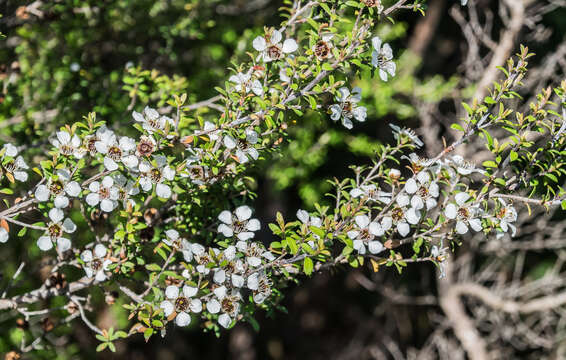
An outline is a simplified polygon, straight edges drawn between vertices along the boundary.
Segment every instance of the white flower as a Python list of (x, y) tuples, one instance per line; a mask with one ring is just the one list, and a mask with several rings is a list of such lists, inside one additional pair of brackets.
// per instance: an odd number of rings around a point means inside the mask
[(184, 285), (181, 292), (177, 286), (171, 285), (166, 288), (165, 293), (166, 299), (160, 304), (160, 308), (162, 308), (166, 317), (168, 317), (175, 312), (175, 324), (182, 327), (189, 325), (191, 321), (191, 317), (189, 314), (189, 310), (199, 310), (194, 312), (200, 312), (201, 306), (199, 306), (200, 300), (194, 303), (192, 297), (197, 294), (199, 288)]
[(49, 211), (49, 217), (51, 221), (48, 225), (46, 234), (42, 236), (37, 240), (37, 244), (40, 249), (44, 251), (50, 250), (53, 246), (53, 242), (55, 242), (58, 250), (63, 252), (71, 248), (71, 241), (67, 238), (63, 237), (64, 233), (73, 233), (77, 227), (70, 218), (64, 218), (64, 212), (60, 209), (54, 208)]
[(5, 228), (1, 227), (0, 228), (0, 243), (6, 243), (8, 241), (9, 235), (8, 231)]
[(174, 120), (166, 116), (162, 116), (154, 109), (147, 106), (144, 109), (143, 114), (135, 111), (131, 112), (134, 119), (142, 124), (142, 128), (150, 134), (156, 132), (160, 133), (165, 131), (168, 127), (171, 128), (174, 124)]
[(436, 199), (439, 195), (439, 187), (437, 183), (431, 180), (431, 175), (425, 170), (424, 170), (417, 173), (417, 175), (407, 180), (404, 188), (405, 192), (412, 195), (410, 205), (417, 210), (423, 209), (426, 204), (426, 210), (430, 210), (438, 204)]
[(137, 195), (140, 191), (136, 184), (133, 180), (128, 180), (125, 176), (119, 173), (113, 175), (114, 184), (118, 190), (118, 200), (121, 200), (125, 209), (127, 209), (129, 204), (133, 207), (136, 203), (131, 197)]
[(272, 284), (268, 277), (264, 274), (254, 273), (247, 278), (247, 287), (252, 290), (254, 302), (258, 304), (262, 303), (270, 296), (272, 292), (271, 288)]
[(377, 68), (379, 68), (379, 72), (380, 78), (384, 81), (388, 81), (388, 73), (391, 77), (395, 77), (396, 68), (396, 64), (392, 61), (393, 57), (392, 50), (388, 43), (383, 44), (381, 39), (377, 36), (372, 39), (372, 44), (373, 48), (372, 57), (372, 65)]
[(245, 74), (240, 72), (231, 76), (228, 81), (235, 83), (234, 89), (239, 92), (243, 92), (246, 94), (252, 91), (259, 96), (263, 95), (263, 87), (261, 83), (258, 79), (251, 79), (251, 74), (249, 72)]
[[(5, 171), (8, 178), (11, 182), (14, 182), (14, 179), (23, 182), (27, 181), (28, 177), (28, 173), (24, 170), (29, 170), (29, 167), (24, 160), (23, 157), (18, 155), (18, 149), (14, 145), (10, 144), (5, 144), (0, 152), (1, 154), (2, 152), (1, 165)], [(0, 178), (2, 174), (2, 172), (0, 168)]]
[(313, 45), (312, 50), (317, 59), (322, 61), (328, 58), (332, 57), (332, 52), (333, 44), (331, 41), (335, 34), (330, 33), (326, 33), (322, 34), (320, 40)]
[(75, 181), (71, 181), (71, 173), (66, 169), (58, 169), (56, 172), (56, 177), (48, 179), (47, 185), (42, 184), (36, 187), (35, 194), (36, 199), (41, 202), (48, 201), (52, 195), (55, 197), (54, 204), (57, 208), (64, 208), (68, 206), (70, 201), (68, 197), (78, 197), (81, 192), (81, 186)]
[(254, 232), (260, 230), (260, 223), (258, 219), (252, 218), (252, 209), (246, 205), (238, 207), (232, 214), (228, 209), (221, 212), (217, 218), (222, 222), (218, 227), (218, 231), (227, 237), (231, 237), (235, 234), (238, 239), (244, 241), (251, 239), (255, 236)]
[(101, 182), (95, 181), (89, 184), (89, 188), (90, 192), (86, 197), (86, 201), (88, 205), (92, 206), (96, 206), (100, 203), (100, 209), (105, 212), (111, 212), (116, 208), (118, 204), (117, 200), (119, 199), (119, 189), (114, 184), (114, 179), (109, 176), (105, 176)]
[(458, 155), (454, 155), (450, 159), (446, 159), (445, 163), (448, 166), (454, 167), (458, 173), (464, 176), (469, 175), (475, 172), (483, 174), (486, 172), (482, 169), (476, 168), (474, 164), (465, 161), (462, 156)]
[(230, 135), (225, 135), (223, 140), (224, 144), (227, 148), (231, 150), (236, 148), (235, 155), (239, 162), (243, 164), (248, 162), (250, 156), (253, 160), (257, 160), (259, 156), (259, 151), (252, 146), (259, 142), (258, 134), (254, 130), (248, 129), (246, 131), (246, 139), (244, 140), (240, 139), (236, 140)]
[(273, 30), (265, 35), (256, 37), (253, 41), (253, 45), (254, 49), (260, 52), (259, 56), (257, 57), (257, 61), (270, 62), (274, 60), (278, 60), (286, 55), (294, 52), (298, 49), (298, 45), (294, 39), (286, 39), (281, 45), (282, 36), (281, 32), (277, 30)]
[(516, 228), (513, 224), (517, 219), (517, 212), (515, 208), (510, 204), (505, 203), (504, 199), (498, 198), (498, 199), (501, 204), (501, 208), (497, 211), (496, 216), (497, 220), (499, 220), (499, 226), (504, 233), (498, 232), (497, 237), (500, 238), (505, 233), (511, 230), (511, 236), (516, 236)]
[(338, 90), (338, 93), (336, 99), (340, 103), (331, 105), (329, 109), (331, 113), (331, 118), (333, 121), (337, 121), (342, 117), (342, 123), (348, 130), (353, 128), (352, 118), (360, 122), (365, 122), (367, 114), (367, 109), (362, 106), (358, 106), (357, 104), (361, 99), (361, 88), (357, 87), (353, 88), (351, 94), (348, 88), (343, 87)]
[(468, 0), (461, 0), (461, 5), (464, 6), (467, 4)]
[(424, 144), (415, 133), (413, 130), (405, 128), (400, 128), (400, 127), (393, 124), (390, 124), (391, 129), (392, 128), (395, 139), (400, 142), (404, 142), (407, 137), (411, 143), (412, 142), (417, 148), (421, 148)]
[(100, 282), (106, 280), (107, 277), (105, 273), (108, 269), (108, 266), (113, 262), (109, 259), (105, 259), (107, 252), (107, 248), (102, 244), (97, 244), (94, 248), (94, 253), (90, 250), (85, 250), (81, 253), (80, 257), (85, 263), (84, 270), (87, 277), (91, 278), (94, 276), (96, 281)]
[(80, 138), (75, 134), (71, 138), (71, 135), (66, 131), (60, 131), (56, 133), (56, 138), (51, 140), (52, 145), (56, 147), (61, 154), (68, 156), (73, 155), (76, 159), (80, 159), (84, 156), (85, 152), (84, 150), (80, 148), (81, 144)]
[(151, 156), (156, 149), (157, 148), (157, 144), (154, 138), (151, 136), (142, 135), (136, 147), (135, 154), (136, 157), (147, 157)]
[(408, 235), (410, 231), (410, 224), (414, 225), (418, 223), (420, 219), (420, 212), (414, 208), (407, 208), (410, 203), (410, 197), (403, 193), (398, 195), (396, 200), (397, 206), (392, 209), (386, 217), (382, 218), (381, 225), (385, 232), (390, 229), (394, 224), (398, 233), (402, 236)]
[(172, 181), (175, 177), (175, 170), (167, 164), (167, 160), (165, 156), (154, 156), (155, 161), (153, 166), (150, 162), (144, 160), (139, 164), (140, 178), (139, 183), (143, 191), (148, 192), (152, 190), (155, 183), (155, 191), (158, 197), (165, 199), (169, 199), (172, 195), (172, 191), (169, 185), (162, 183), (165, 181)]
[(468, 225), (475, 231), (482, 231), (482, 224), (479, 215), (480, 210), (478, 205), (474, 205), (466, 202), (470, 199), (470, 195), (466, 192), (461, 192), (455, 195), (455, 199), (456, 203), (450, 203), (446, 206), (445, 215), (448, 219), (456, 219), (456, 232), (459, 234), (466, 234), (468, 231)]
[(444, 260), (445, 262), (446, 256), (446, 248), (439, 248), (438, 246), (434, 245), (431, 249), (431, 257), (436, 261), (439, 268), (440, 273), (439, 275), (439, 279), (445, 278), (446, 276), (446, 266)]
[(113, 171), (118, 169), (118, 162), (122, 162), (126, 166), (130, 168), (135, 168), (138, 164), (139, 161), (137, 157), (131, 153), (135, 151), (136, 147), (136, 143), (134, 139), (124, 136), (119, 139), (116, 136), (112, 131), (106, 131), (100, 135), (100, 139), (95, 142), (96, 150), (100, 153), (105, 155), (104, 160), (104, 165), (107, 170)]
[(360, 187), (352, 189), (349, 194), (354, 198), (357, 198), (362, 196), (367, 199), (373, 201), (385, 203), (389, 203), (391, 200), (391, 192), (386, 192), (379, 190), (379, 192), (374, 184), (370, 184), (368, 185), (361, 185)]
[(356, 228), (347, 232), (348, 237), (353, 241), (353, 248), (358, 251), (358, 253), (362, 255), (366, 253), (366, 244), (367, 244), (371, 253), (376, 254), (384, 250), (383, 245), (378, 241), (374, 241), (374, 237), (384, 235), (385, 231), (380, 223), (374, 222), (370, 222), (368, 215), (359, 215), (355, 217)]

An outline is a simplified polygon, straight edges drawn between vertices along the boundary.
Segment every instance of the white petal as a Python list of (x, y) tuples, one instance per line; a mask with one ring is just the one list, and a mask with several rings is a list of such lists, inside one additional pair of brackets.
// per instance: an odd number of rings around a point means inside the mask
[(252, 257), (248, 257), (247, 260), (248, 264), (253, 267), (257, 267), (261, 265), (261, 259), (259, 257), (255, 257), (256, 256)]
[(401, 236), (406, 236), (410, 231), (410, 226), (405, 222), (401, 222), (397, 224), (397, 230)]
[(167, 317), (173, 313), (174, 309), (174, 305), (169, 301), (164, 301), (160, 303), (160, 308), (164, 310), (164, 313), (166, 317)]
[(1, 227), (0, 228), (0, 243), (6, 243), (9, 237), (9, 233), (8, 232), (5, 228)]
[(286, 39), (283, 44), (282, 51), (285, 53), (291, 53), (297, 50), (298, 49), (298, 45), (296, 41), (293, 39)]
[(37, 240), (37, 244), (40, 249), (44, 251), (50, 250), (53, 246), (51, 239), (49, 236), (42, 236)]
[(370, 241), (368, 245), (369, 252), (373, 254), (375, 254), (379, 253), (385, 249), (382, 243), (378, 241)]
[(300, 209), (299, 209), (296, 214), (297, 218), (303, 223), (305, 223), (305, 224), (309, 222), (309, 215), (307, 211)]
[(200, 313), (202, 310), (202, 303), (200, 299), (192, 299), (190, 303), (190, 308), (191, 312), (196, 313)]
[(166, 298), (171, 299), (176, 299), (179, 295), (179, 289), (178, 287), (173, 285), (168, 285), (165, 291), (165, 294)]
[(379, 37), (375, 36), (377, 37), (372, 38), (372, 45), (375, 50), (379, 51), (381, 47), (382, 41)]
[(225, 135), (227, 136), (224, 136), (223, 142), (226, 147), (226, 148), (231, 149), (235, 148), (237, 144), (234, 138), (229, 135)]
[(68, 195), (72, 197), (76, 197), (80, 195), (81, 189), (80, 185), (75, 181), (71, 181), (65, 185), (65, 191)]
[(241, 276), (236, 274), (233, 274), (231, 277), (232, 283), (234, 287), (240, 288), (244, 286), (245, 281), (244, 277)]
[(64, 252), (70, 249), (71, 247), (71, 242), (69, 239), (60, 237), (62, 238), (60, 238), (57, 239), (57, 248), (60, 252)]
[(216, 270), (214, 273), (213, 277), (213, 281), (218, 284), (222, 284), (225, 282), (226, 278), (226, 274), (224, 270)]
[(405, 213), (405, 217), (410, 224), (414, 224), (413, 225), (418, 223), (420, 219), (420, 212), (417, 210), (413, 208), (411, 208)]
[(252, 213), (252, 211), (250, 207), (245, 205), (237, 208), (236, 207), (235, 214), (239, 221), (242, 221), (240, 222), (247, 220), (251, 217)]
[(353, 240), (356, 239), (357, 239), (358, 235), (359, 235), (359, 231), (352, 230), (354, 231), (348, 231), (347, 234), (348, 237)]
[(384, 231), (380, 224), (379, 224), (375, 222), (371, 222), (369, 225), (369, 232), (374, 235), (376, 236), (380, 236), (384, 235)]
[(99, 202), (99, 194), (95, 193), (91, 193), (86, 196), (86, 201), (88, 205), (92, 206), (96, 206)]
[(218, 227), (218, 232), (222, 233), (225, 237), (229, 237), (233, 236), (233, 229), (225, 224), (220, 224)]
[(470, 197), (470, 195), (466, 192), (461, 192), (455, 195), (455, 197), (456, 203), (459, 205), (463, 205)]
[(107, 252), (107, 248), (102, 244), (97, 244), (94, 249), (94, 253), (97, 258), (101, 258), (105, 257)]
[(217, 298), (222, 299), (226, 296), (226, 290), (227, 290), (225, 286), (221, 286), (213, 290), (213, 292), (216, 296)]
[(63, 222), (62, 226), (65, 232), (69, 233), (73, 233), (77, 228), (76, 224), (69, 218), (66, 218)]
[(221, 314), (218, 319), (219, 324), (225, 328), (228, 328), (232, 322), (232, 320), (229, 315), (225, 314)]
[(397, 204), (402, 207), (406, 206), (410, 203), (410, 199), (409, 196), (405, 195), (406, 194), (402, 194), (397, 197)]
[(358, 226), (360, 229), (364, 229), (367, 228), (370, 222), (370, 220), (368, 216), (364, 215), (359, 215), (355, 217), (355, 221)]
[(54, 204), (56, 208), (66, 208), (69, 204), (69, 200), (66, 196), (62, 195), (58, 195), (54, 200)]
[(125, 157), (123, 157), (122, 160), (123, 164), (130, 168), (134, 168), (138, 165), (139, 161), (139, 159), (134, 155), (130, 155)]
[(88, 262), (92, 261), (93, 257), (92, 252), (89, 250), (85, 250), (81, 253), (80, 257), (84, 262)]
[(468, 221), (470, 226), (471, 226), (473, 230), (477, 232), (482, 231), (482, 224), (480, 219), (471, 219)]
[(35, 197), (41, 202), (46, 201), (48, 200), (50, 196), (50, 192), (46, 185), (39, 185), (36, 189), (35, 193)]
[(246, 226), (246, 229), (250, 231), (256, 231), (260, 230), (261, 226), (259, 220), (254, 218), (249, 220)]
[(250, 275), (247, 280), (247, 287), (251, 290), (257, 290), (259, 285), (259, 278), (257, 273), (253, 273), (255, 274)]
[(118, 164), (112, 159), (108, 157), (105, 157), (103, 162), (106, 169), (110, 171), (114, 171), (114, 170), (118, 169)]
[(405, 185), (405, 191), (410, 194), (414, 194), (418, 189), (418, 187), (417, 183), (414, 178), (409, 178), (411, 179), (408, 179)]
[(186, 285), (184, 285), (183, 288), (183, 292), (184, 296), (188, 298), (192, 297), (196, 295), (198, 291), (198, 289), (199, 288)]
[(455, 219), (457, 215), (457, 210), (458, 210), (456, 205), (452, 203), (449, 203), (446, 207), (445, 212), (444, 210), (445, 216), (449, 219)]
[(54, 208), (49, 211), (49, 218), (55, 223), (59, 223), (64, 217), (64, 213), (61, 209), (55, 208)]
[(265, 38), (262, 36), (257, 36), (253, 41), (253, 46), (255, 50), (259, 51), (263, 51), (265, 50), (267, 46)]
[(178, 313), (175, 319), (175, 322), (177, 326), (183, 327), (189, 325), (191, 321), (191, 316), (188, 314), (184, 312), (179, 312), (181, 313)]
[(161, 198), (168, 199), (170, 198), (172, 193), (171, 189), (168, 185), (159, 183), (161, 184), (159, 184), (156, 185), (156, 192), (157, 196)]
[(419, 210), (423, 208), (424, 206), (424, 201), (418, 196), (413, 196), (411, 199), (411, 206), (416, 209)]
[(382, 229), (385, 231), (388, 231), (392, 226), (392, 218), (390, 217), (384, 217), (381, 222)]
[(207, 309), (209, 313), (214, 314), (218, 313), (220, 310), (220, 303), (215, 299), (210, 299), (206, 304), (206, 309)]
[(232, 215), (230, 211), (226, 210), (224, 210), (218, 215), (218, 219), (224, 223), (227, 224), (232, 224)]
[(101, 282), (107, 279), (105, 272), (104, 274), (104, 270), (100, 269), (96, 274), (95, 279), (96, 281)]
[(100, 209), (104, 211), (105, 212), (109, 212), (113, 211), (117, 204), (115, 203), (117, 202), (107, 199), (103, 199), (100, 203)]
[(465, 234), (468, 232), (468, 228), (466, 224), (462, 221), (458, 221), (456, 225), (456, 229), (457, 233), (463, 235), (461, 234)]
[(349, 194), (350, 194), (351, 197), (356, 198), (364, 194), (364, 191), (359, 188), (355, 188), (351, 190)]

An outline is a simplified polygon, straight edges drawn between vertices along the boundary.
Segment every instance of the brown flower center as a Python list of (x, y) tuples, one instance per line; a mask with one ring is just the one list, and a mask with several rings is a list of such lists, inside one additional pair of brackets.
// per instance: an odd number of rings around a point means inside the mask
[(460, 216), (462, 218), (468, 218), (470, 217), (470, 213), (468, 209), (463, 207), (462, 207), (458, 209), (458, 216)]
[(176, 312), (183, 312), (188, 309), (189, 305), (189, 301), (187, 298), (179, 296), (175, 301), (175, 308)]
[(105, 187), (100, 187), (98, 193), (100, 197), (100, 198), (105, 199), (109, 197), (110, 196), (110, 192), (109, 188)]
[(62, 227), (57, 224), (53, 224), (48, 228), (48, 232), (51, 238), (58, 238), (62, 236), (63, 232)]
[(162, 174), (160, 170), (156, 168), (153, 168), (150, 172), (150, 177), (152, 181), (156, 183), (160, 182), (162, 178)]
[(314, 52), (316, 56), (320, 59), (324, 59), (328, 57), (330, 53), (330, 48), (326, 42), (322, 40), (319, 40), (316, 44), (314, 48)]
[(393, 220), (398, 221), (402, 220), (404, 216), (404, 213), (402, 209), (398, 207), (392, 210), (392, 216)]
[(137, 147), (137, 150), (140, 155), (145, 156), (150, 156), (153, 152), (154, 151), (154, 147), (152, 142), (148, 140), (141, 140)]
[(62, 193), (64, 188), (61, 182), (56, 181), (51, 184), (49, 188), (51, 193), (55, 195), (58, 195)]
[(122, 152), (120, 148), (116, 146), (112, 146), (108, 151), (108, 155), (112, 160), (116, 161), (120, 160), (122, 156)]
[(102, 261), (99, 259), (95, 259), (91, 262), (90, 266), (92, 270), (97, 271), (102, 268)]
[(267, 49), (267, 53), (270, 58), (276, 60), (280, 58), (282, 54), (282, 52), (280, 48), (276, 45), (272, 45)]

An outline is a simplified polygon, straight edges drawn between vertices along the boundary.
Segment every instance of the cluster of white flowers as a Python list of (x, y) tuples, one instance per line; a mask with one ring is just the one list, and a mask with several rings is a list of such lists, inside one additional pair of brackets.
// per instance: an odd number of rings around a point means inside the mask
[(0, 179), (5, 175), (12, 183), (16, 180), (23, 182), (27, 181), (28, 177), (27, 171), (29, 167), (24, 160), (21, 155), (18, 155), (18, 148), (11, 144), (5, 144), (0, 152)]
[(352, 118), (360, 122), (365, 122), (367, 115), (367, 109), (362, 106), (358, 106), (357, 103), (361, 101), (361, 90), (359, 87), (355, 87), (351, 92), (347, 87), (343, 87), (338, 90), (336, 100), (340, 103), (331, 105), (329, 109), (331, 114), (331, 120), (336, 121), (342, 119), (342, 125), (348, 129), (353, 129)]

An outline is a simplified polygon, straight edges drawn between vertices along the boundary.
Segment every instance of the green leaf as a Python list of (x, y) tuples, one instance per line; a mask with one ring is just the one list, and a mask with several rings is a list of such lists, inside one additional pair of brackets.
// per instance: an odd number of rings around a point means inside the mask
[(515, 151), (511, 151), (510, 154), (510, 160), (513, 161), (517, 160), (518, 158), (518, 153)]
[(297, 253), (298, 251), (298, 247), (296, 242), (294, 238), (290, 237), (287, 237), (286, 239), (288, 247), (293, 255)]
[(154, 263), (146, 265), (146, 269), (150, 271), (160, 271), (161, 269), (161, 267), (157, 264)]
[(304, 260), (303, 265), (303, 270), (306, 275), (310, 275), (312, 274), (314, 265), (312, 260), (310, 257), (306, 257)]
[(105, 343), (107, 342), (99, 344), (96, 348), (96, 352), (100, 352), (104, 350), (108, 345), (110, 343)]

